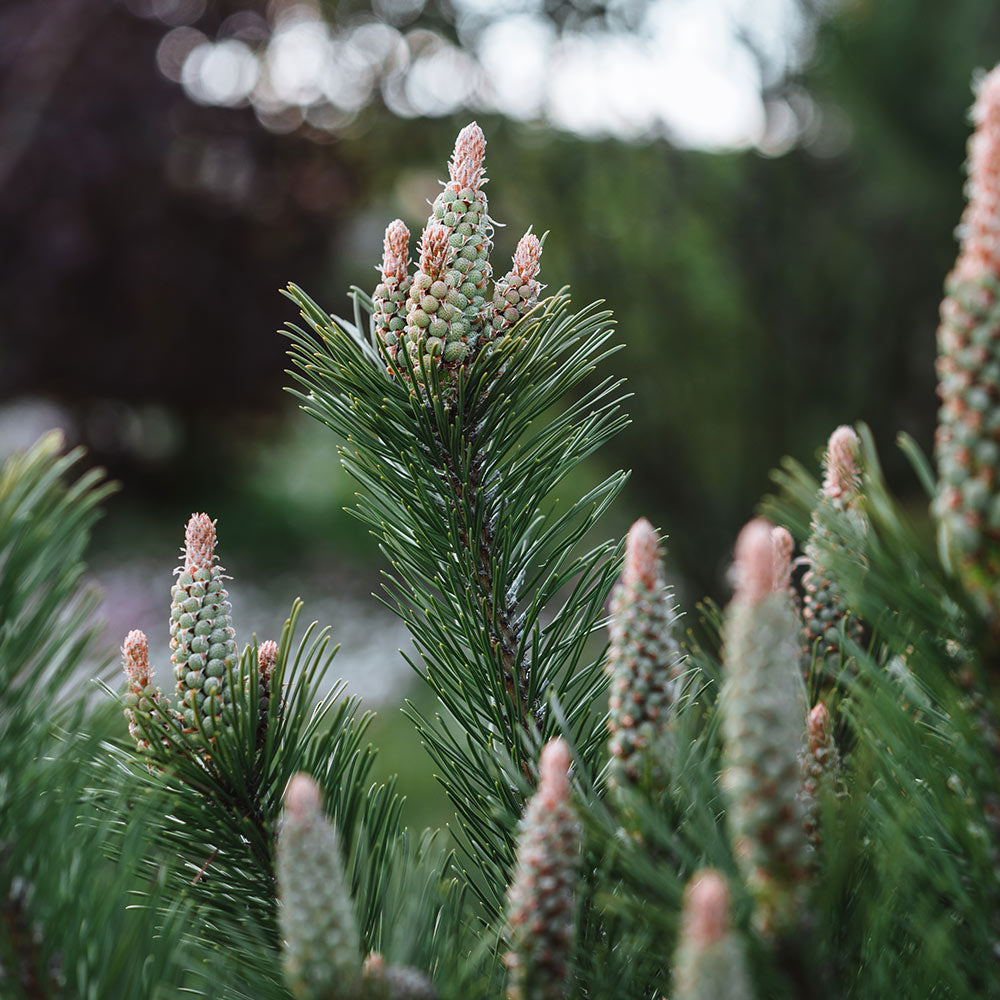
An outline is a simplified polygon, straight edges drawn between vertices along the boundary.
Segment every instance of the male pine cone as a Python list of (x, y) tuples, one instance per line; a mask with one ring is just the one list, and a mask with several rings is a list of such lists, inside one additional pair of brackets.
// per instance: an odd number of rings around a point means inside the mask
[(486, 142), (482, 129), (475, 121), (461, 130), (457, 138), (452, 159), (449, 164), (449, 180), (433, 203), (428, 225), (443, 225), (448, 233), (450, 268), (447, 281), (459, 292), (453, 301), (461, 310), (461, 334), (465, 337), (468, 351), (475, 352), (479, 338), (484, 332), (491, 311), (487, 293), (492, 274), (490, 255), (492, 248), (492, 222), (489, 217), (487, 199), (483, 186), (486, 182), (484, 163)]
[(223, 708), (233, 701), (228, 678), (236, 669), (239, 660), (231, 618), (231, 607), (223, 581), (223, 570), (216, 564), (216, 523), (203, 513), (192, 515), (186, 527), (184, 561), (177, 571), (178, 578), (173, 587), (170, 623), (170, 645), (183, 722), (188, 732), (197, 733), (199, 728), (210, 738), (221, 724)]
[(802, 784), (800, 796), (804, 814), (804, 828), (813, 847), (818, 848), (822, 845), (821, 807), (825, 798), (830, 795), (844, 795), (841, 773), (841, 762), (833, 731), (833, 722), (823, 701), (816, 704), (810, 712), (807, 721), (806, 744), (802, 754)]
[(145, 734), (156, 714), (168, 707), (160, 689), (153, 684), (151, 667), (149, 662), (147, 637), (141, 630), (132, 630), (127, 635), (122, 648), (122, 660), (128, 683), (128, 690), (124, 699), (124, 713), (127, 720), (130, 735), (141, 752), (150, 752), (151, 746)]
[(394, 364), (400, 338), (405, 334), (408, 295), (412, 282), (408, 273), (410, 232), (401, 220), (397, 219), (390, 223), (385, 232), (381, 280), (373, 293), (374, 316), (376, 339), (388, 362)]
[(380, 281), (372, 295), (374, 338), (390, 372), (397, 371), (404, 380), (414, 382), (426, 389), (438, 378), (447, 402), (454, 400), (457, 373), (481, 354), (485, 345), (500, 338), (536, 306), (543, 286), (538, 281), (542, 242), (529, 231), (518, 243), (511, 270), (496, 282), (491, 293), (492, 266), (490, 260), (493, 227), (485, 193), (485, 136), (475, 121), (460, 131), (449, 167), (449, 179), (436, 199), (420, 240), (418, 265), (413, 275), (409, 275), (409, 232), (401, 220), (394, 220), (386, 230)]
[(279, 924), (284, 946), (284, 965), (286, 980), (292, 994), (301, 1000), (356, 1000), (360, 988), (362, 967), (359, 936), (351, 900), (344, 879), (336, 830), (324, 814), (319, 788), (310, 776), (298, 773), (291, 779), (285, 794), (285, 806), (278, 832), (276, 859), (279, 907)]
[(728, 886), (719, 872), (709, 869), (696, 872), (685, 890), (681, 933), (673, 962), (674, 1000), (752, 1000), (752, 991), (742, 941), (730, 926)]
[(529, 232), (522, 237), (515, 251), (511, 270), (496, 282), (493, 299), (492, 325), (494, 338), (505, 334), (536, 306), (543, 286), (537, 280), (542, 250), (541, 240)]
[(623, 574), (612, 595), (609, 627), (611, 640), (607, 668), (611, 675), (608, 728), (611, 734), (612, 777), (619, 783), (634, 783), (647, 776), (657, 784), (662, 784), (665, 742), (671, 709), (675, 701), (683, 662), (683, 652), (672, 633), (677, 616), (671, 594), (662, 577), (658, 537), (650, 522), (643, 518), (633, 524), (626, 541), (626, 553)]
[(961, 243), (955, 266), (947, 280), (938, 333), (938, 391), (941, 401), (935, 444), (939, 481), (935, 504), (941, 547), (951, 557), (963, 584), (986, 617), (995, 634), (1000, 634), (1000, 353), (1000, 65), (981, 81), (973, 111), (975, 130), (969, 145), (967, 203), (959, 228)]
[(799, 623), (792, 602), (780, 579), (781, 554), (775, 551), (773, 528), (765, 519), (756, 519), (743, 529), (737, 541), (735, 563), (736, 591), (726, 613), (724, 627), (724, 661), (728, 680), (722, 696), (723, 771), (721, 781), (728, 803), (727, 815), (735, 854), (756, 901), (755, 923), (763, 933), (783, 933), (793, 928), (798, 917), (802, 885), (809, 871), (808, 845), (803, 824), (799, 754), (805, 729), (805, 693), (798, 667)]
[(831, 515), (859, 518), (860, 472), (858, 465), (859, 438), (853, 429), (845, 425), (837, 428), (830, 436), (824, 458), (824, 477), (805, 550), (809, 568), (803, 576), (803, 617), (807, 661), (815, 654), (817, 666), (830, 679), (835, 678), (842, 658), (842, 641), (844, 636), (858, 642), (863, 640), (863, 627), (859, 619), (852, 613), (828, 563), (828, 552), (837, 544), (823, 520)]
[(563, 1000), (568, 994), (570, 979), (570, 957), (575, 934), (575, 889), (582, 831), (570, 800), (569, 776), (570, 758), (569, 748), (561, 738), (551, 740), (543, 749), (540, 760), (538, 789), (526, 806), (519, 828), (516, 871), (508, 893), (508, 938), (511, 948), (505, 960), (509, 970), (508, 1000)]
[(485, 136), (474, 121), (460, 132), (449, 168), (450, 178), (435, 201), (421, 239), (419, 265), (410, 285), (405, 314), (405, 340), (414, 375), (420, 380), (436, 365), (445, 384), (458, 365), (473, 357), (492, 310), (492, 302), (487, 300), (487, 288), (491, 275), (492, 224), (488, 214), (484, 185)]
[(446, 373), (466, 359), (469, 353), (468, 321), (462, 316), (462, 305), (467, 298), (456, 290), (457, 274), (451, 267), (453, 250), (449, 244), (449, 236), (446, 226), (434, 223), (425, 228), (421, 241), (419, 268), (410, 287), (406, 317), (405, 339), (415, 377), (422, 380), (425, 372), (429, 373), (433, 365), (444, 363)]

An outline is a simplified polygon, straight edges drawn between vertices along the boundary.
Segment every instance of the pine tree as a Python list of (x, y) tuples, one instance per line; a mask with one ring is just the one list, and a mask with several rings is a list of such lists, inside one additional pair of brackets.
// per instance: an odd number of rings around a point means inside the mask
[[(734, 596), (723, 613), (706, 601), (681, 629), (653, 525), (640, 519), (623, 544), (599, 537), (599, 520), (626, 482), (621, 472), (571, 497), (570, 474), (624, 426), (619, 381), (603, 372), (615, 334), (606, 310), (572, 306), (567, 292), (540, 299), (540, 240), (526, 233), (509, 272), (493, 284), (483, 134), (474, 123), (462, 131), (410, 274), (409, 233), (399, 220), (389, 225), (375, 294), (355, 289), (353, 321), (334, 318), (294, 285), (288, 291), (305, 320), (288, 331), (302, 408), (341, 434), (343, 463), (359, 483), (357, 516), (377, 537), (388, 564), (384, 602), (406, 622), (418, 653), (413, 666), (438, 701), (437, 716), (407, 707), (460, 820), (447, 836), (403, 829), (394, 786), (374, 783), (366, 717), (340, 687), (320, 696), (334, 651), (328, 629), (300, 628), (297, 601), (279, 639), (238, 647), (217, 556), (217, 524), (204, 513), (191, 517), (176, 582), (163, 581), (177, 691), (173, 700), (153, 685), (145, 635), (131, 630), (122, 645), (123, 689), (97, 702), (81, 691), (79, 667), (93, 648), (96, 597), (81, 586), (82, 554), (106, 487), (97, 471), (71, 482), (74, 461), (51, 435), (5, 464), (0, 479), (0, 985), (4, 998), (202, 996), (267, 1000), (482, 998), (755, 997), (996, 996), (1000, 973), (1000, 807), (994, 450), (997, 236), (1000, 231), (1000, 78), (995, 70), (979, 87), (961, 251), (941, 308), (939, 477), (911, 440), (900, 439), (936, 517), (936, 535), (888, 490), (868, 428), (837, 428), (826, 451), (823, 480), (789, 459), (775, 475), (777, 489), (735, 542)], [(792, 580), (797, 542), (808, 565), (801, 601)], [(819, 683), (803, 685), (803, 645)]]
[[(626, 480), (617, 472), (579, 499), (553, 508), (552, 492), (576, 467), (625, 425), (618, 397), (619, 379), (590, 377), (612, 350), (610, 314), (591, 306), (573, 313), (565, 293), (529, 309), (536, 292), (540, 242), (524, 238), (512, 272), (488, 295), (490, 224), (483, 192), (485, 141), (474, 123), (460, 133), (446, 181), (421, 240), (421, 259), (411, 284), (406, 331), (408, 350), (378, 361), (379, 314), (371, 298), (355, 289), (355, 323), (333, 319), (295, 285), (289, 291), (308, 326), (290, 331), (303, 409), (343, 435), (342, 460), (362, 488), (357, 514), (378, 539), (391, 565), (384, 601), (408, 624), (421, 660), (413, 666), (433, 690), (448, 719), (413, 716), (462, 823), (457, 845), (465, 861), (459, 873), (492, 916), (500, 920), (515, 854), (515, 829), (527, 796), (539, 747), (563, 728), (593, 774), (603, 764), (603, 725), (597, 703), (606, 687), (602, 653), (589, 641), (602, 627), (604, 602), (618, 571), (616, 542), (591, 540), (591, 532)], [(496, 311), (516, 284), (520, 303), (518, 318)], [(445, 345), (461, 341), (467, 348), (453, 359)], [(550, 422), (540, 418), (555, 405), (563, 408)]]

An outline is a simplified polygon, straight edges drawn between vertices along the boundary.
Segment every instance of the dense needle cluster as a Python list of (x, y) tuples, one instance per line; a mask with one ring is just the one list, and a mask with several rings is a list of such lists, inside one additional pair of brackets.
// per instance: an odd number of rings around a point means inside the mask
[[(445, 995), (493, 996), (503, 970), (489, 963), (503, 955), (509, 1000), (562, 1000), (608, 994), (583, 979), (609, 953), (614, 976), (648, 957), (623, 954), (652, 929), (662, 936), (643, 987), (610, 995), (660, 996), (668, 981), (672, 1000), (752, 1000), (751, 967), (746, 963), (743, 924), (751, 923), (759, 994), (867, 995), (866, 962), (876, 965), (900, 942), (896, 974), (922, 959), (906, 921), (979, 937), (978, 955), (998, 954), (1000, 915), (996, 904), (999, 866), (984, 840), (997, 840), (996, 769), (982, 763), (997, 746), (996, 711), (990, 690), (966, 681), (965, 701), (949, 700), (947, 673), (917, 675), (944, 645), (951, 662), (975, 662), (975, 614), (952, 598), (950, 567), (920, 568), (941, 593), (941, 631), (902, 604), (876, 623), (871, 653), (860, 651), (851, 712), (821, 700), (809, 711), (801, 671), (803, 628), (824, 677), (839, 667), (844, 639), (861, 639), (861, 627), (836, 580), (845, 523), (870, 568), (898, 529), (873, 474), (862, 497), (859, 436), (849, 426), (831, 435), (805, 550), (803, 618), (792, 581), (794, 539), (762, 518), (751, 522), (736, 540), (735, 591), (722, 623), (722, 687), (715, 652), (678, 641), (677, 612), (662, 573), (660, 538), (645, 518), (627, 533), (623, 572), (611, 595), (607, 660), (595, 659), (581, 686), (565, 688), (516, 733), (531, 745), (556, 725), (578, 742), (552, 738), (543, 748), (536, 785), (516, 830), (500, 829), (483, 853), (493, 865), (471, 873), (492, 896), (475, 914), (487, 941), (473, 958), (448, 956), (434, 938), (448, 919), (445, 906), (427, 905), (424, 935)], [(346, 850), (317, 784), (307, 773), (295, 774), (285, 792), (280, 818), (274, 792), (296, 766), (320, 772), (339, 752), (332, 742), (312, 757), (298, 747), (286, 772), (268, 757), (271, 698), (291, 707), (291, 739), (308, 725), (295, 687), (282, 692), (275, 675), (284, 675), (278, 643), (263, 641), (255, 651), (260, 690), (240, 670), (214, 524), (205, 514), (192, 514), (172, 595), (171, 646), (180, 713), (153, 684), (145, 634), (130, 631), (122, 648), (129, 733), (141, 752), (164, 748), (186, 753), (202, 786), (222, 792), (203, 811), (207, 819), (244, 793), (194, 879), (180, 886), (203, 904), (206, 884), (251, 843), (260, 862), (267, 927), (273, 924), (274, 874), (282, 970), (271, 985), (303, 1000), (432, 1000), (437, 991), (426, 973), (386, 963), (376, 951), (362, 963), (362, 936), (367, 947), (392, 948), (388, 908), (364, 910), (392, 878), (414, 874), (378, 858), (400, 843), (389, 820), (379, 827), (379, 793), (369, 793), (364, 805), (331, 799)], [(962, 223), (962, 249), (941, 308), (941, 422), (936, 443), (941, 475), (935, 505), (942, 544), (988, 624), (1000, 635), (1000, 70), (986, 77), (979, 91), (970, 149), (969, 205)], [(529, 232), (521, 239), (510, 271), (490, 288), (492, 225), (483, 186), (485, 139), (473, 123), (459, 134), (448, 179), (419, 242), (419, 262), (411, 275), (408, 228), (398, 219), (386, 231), (380, 282), (373, 295), (372, 332), (390, 378), (401, 377), (415, 394), (436, 383), (444, 389), (446, 405), (463, 366), (470, 365), (538, 305), (541, 241)], [(467, 832), (480, 816), (499, 828), (531, 762), (488, 773), (483, 761), (495, 747), (498, 759), (512, 750), (492, 716), (486, 725), (489, 751), (481, 753), (466, 725), (473, 754), (454, 753), (456, 772), (485, 779), (459, 799)], [(450, 566), (458, 548), (478, 545), (482, 560), (465, 564), (462, 584), (491, 601), (485, 626), (494, 652), (510, 639), (500, 635), (498, 597), (515, 609), (530, 598), (487, 570), (493, 547), (511, 553), (506, 518), (475, 521), (436, 565)], [(588, 804), (586, 857), (600, 857), (578, 892), (584, 832), (570, 796), (570, 766), (575, 752), (583, 766), (579, 786), (602, 796), (608, 774), (619, 794)], [(526, 631), (526, 657), (575, 642), (575, 635), (545, 644), (559, 629), (559, 611)], [(409, 462), (404, 445), (378, 467), (380, 479), (430, 476)], [(477, 718), (462, 702), (473, 674), (458, 674), (455, 684), (441, 685), (457, 722)], [(475, 476), (451, 463), (447, 487), (474, 510)], [(930, 911), (912, 914), (899, 908), (887, 937), (881, 907), (895, 907), (896, 897), (930, 901)], [(462, 604), (439, 626), (442, 639), (456, 623), (470, 636), (483, 622)], [(370, 349), (362, 347), (367, 384), (377, 383), (380, 415), (390, 410)], [(599, 718), (602, 668), (610, 675), (606, 757)], [(941, 995), (981, 995), (960, 989), (982, 973), (927, 986)], [(609, 545), (602, 585), (587, 596), (600, 610), (615, 571)], [(819, 925), (830, 900), (859, 927)], [(682, 911), (647, 919), (646, 908), (678, 899), (685, 878)], [(257, 698), (259, 720), (227, 710), (241, 697)], [(495, 905), (503, 890), (490, 878), (513, 868), (504, 911)], [(910, 893), (898, 871), (918, 882), (931, 867), (930, 888)], [(355, 882), (363, 887), (352, 900), (341, 861), (349, 855)], [(843, 962), (827, 945), (859, 938)], [(483, 704), (482, 719), (503, 700), (499, 683)], [(455, 511), (436, 497), (425, 505), (434, 517)], [(840, 758), (835, 732), (865, 766)], [(481, 993), (458, 993), (459, 979), (485, 984)], [(383, 534), (387, 552), (413, 534)], [(331, 779), (326, 795), (346, 794), (353, 764), (338, 793)], [(586, 690), (577, 709), (561, 693)], [(528, 685), (505, 692), (527, 704)], [(427, 661), (438, 655), (434, 641), (422, 641)], [(435, 577), (435, 598), (446, 594), (443, 574)], [(428, 550), (439, 540), (432, 531), (420, 531)], [(573, 627), (587, 618), (577, 611), (564, 617)], [(600, 611), (577, 634), (591, 636)], [(367, 822), (383, 834), (363, 842)], [(962, 796), (957, 825), (948, 810)]]

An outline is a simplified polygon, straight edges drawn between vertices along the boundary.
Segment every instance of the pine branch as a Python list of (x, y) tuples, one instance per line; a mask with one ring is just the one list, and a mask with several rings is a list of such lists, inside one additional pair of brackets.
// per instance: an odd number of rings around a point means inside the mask
[[(142, 803), (133, 803), (134, 827), (129, 831), (121, 823), (129, 810), (126, 776), (108, 769), (100, 796), (88, 786), (97, 764), (109, 765), (96, 734), (106, 726), (107, 714), (88, 706), (80, 674), (83, 664), (95, 660), (96, 597), (81, 588), (82, 557), (100, 502), (110, 489), (95, 470), (67, 484), (80, 452), (59, 456), (60, 436), (52, 433), (25, 454), (12, 457), (0, 472), (0, 716), (0, 898), (7, 934), (0, 935), (4, 996), (99, 996), (110, 1000), (171, 995), (193, 982), (185, 967), (202, 963), (207, 954), (197, 946), (179, 949), (190, 908), (183, 903), (168, 908), (157, 882), (146, 875)], [(117, 864), (105, 860), (108, 844), (117, 843)], [(12, 963), (10, 945), (22, 954)]]
[[(390, 562), (385, 603), (407, 623), (421, 657), (419, 670), (455, 723), (413, 716), (462, 819), (472, 861), (503, 886), (513, 858), (513, 827), (524, 800), (520, 782), (527, 778), (538, 741), (556, 731), (547, 703), (552, 695), (567, 705), (570, 731), (592, 762), (602, 739), (593, 701), (605, 687), (600, 660), (584, 659), (590, 637), (600, 626), (605, 598), (617, 573), (617, 547), (606, 541), (578, 555), (578, 547), (626, 481), (622, 473), (610, 477), (577, 501), (553, 509), (550, 493), (575, 467), (624, 426), (617, 394), (620, 383), (610, 378), (583, 392), (550, 421), (545, 415), (586, 380), (610, 352), (608, 314), (593, 307), (572, 314), (565, 296), (549, 299), (457, 376), (454, 402), (443, 403), (436, 369), (415, 371), (406, 352), (400, 352), (388, 372), (370, 357), (368, 338), (351, 325), (330, 318), (298, 288), (288, 293), (300, 306), (310, 331), (292, 327), (290, 336), (303, 409), (344, 435), (343, 463), (363, 487), (355, 513), (373, 530)], [(483, 901), (496, 913), (502, 896), (479, 885)], [(520, 781), (496, 762), (498, 749), (520, 775)], [(465, 734), (460, 741), (450, 732), (454, 724)]]
[[(817, 908), (842, 908), (841, 931), (822, 945), (827, 967), (846, 981), (854, 979), (863, 956), (877, 945), (883, 954), (876, 966), (866, 966), (876, 984), (940, 982), (960, 996), (980, 988), (996, 934), (981, 914), (995, 912), (1000, 894), (997, 860), (989, 848), (988, 819), (1000, 799), (993, 755), (995, 709), (979, 651), (990, 636), (975, 605), (940, 561), (933, 538), (888, 491), (870, 432), (861, 426), (865, 530), (854, 519), (834, 511), (824, 512), (825, 559), (850, 604), (873, 625), (874, 635), (867, 648), (844, 638), (844, 649), (858, 667), (840, 714), (854, 744), (847, 773), (850, 798), (825, 809), (822, 861), (828, 873), (817, 889)], [(813, 487), (803, 469), (788, 465), (778, 479), (784, 490), (764, 503), (790, 524), (803, 524)], [(960, 960), (944, 960), (945, 927), (959, 925), (970, 935)], [(911, 442), (905, 445), (921, 483), (928, 484), (926, 462)], [(902, 960), (916, 940), (941, 944), (920, 945), (921, 962)], [(867, 929), (864, 938), (853, 932), (860, 925)], [(901, 897), (890, 906), (885, 896)]]
[(274, 825), (286, 783), (296, 771), (311, 772), (322, 787), (344, 838), (344, 857), (364, 936), (370, 937), (380, 917), (381, 879), (398, 830), (400, 802), (389, 786), (372, 786), (368, 777), (375, 754), (361, 744), (371, 716), (356, 720), (357, 699), (342, 698), (343, 684), (320, 696), (336, 648), (330, 648), (329, 630), (310, 625), (296, 645), (295, 634), (302, 605), (297, 601), (283, 630), (269, 682), (264, 740), (260, 740), (261, 690), (257, 646), (248, 646), (229, 685), (234, 695), (206, 760), (188, 738), (179, 721), (164, 713), (143, 723), (153, 769), (130, 753), (107, 748), (147, 793), (164, 799), (163, 814), (148, 827), (154, 865), (176, 856), (170, 870), (175, 890), (196, 900), (202, 911), (255, 922), (264, 936), (275, 943), (273, 861)]
[(101, 502), (115, 487), (103, 483), (101, 470), (90, 470), (70, 486), (63, 482), (82, 455), (81, 449), (60, 457), (61, 435), (52, 433), (42, 438), (28, 453), (11, 457), (0, 473), (0, 626), (0, 721), (7, 730), (9, 746), (17, 745), (15, 736), (42, 710), (54, 723), (63, 696), (76, 693), (64, 687), (77, 669), (94, 637), (93, 617), (96, 605), (95, 593), (79, 586), (83, 572), (82, 555)]

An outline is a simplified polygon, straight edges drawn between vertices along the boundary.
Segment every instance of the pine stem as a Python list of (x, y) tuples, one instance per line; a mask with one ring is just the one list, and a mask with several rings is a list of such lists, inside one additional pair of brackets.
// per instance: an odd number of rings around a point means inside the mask
[[(540, 705), (529, 706), (529, 683), (528, 668), (523, 656), (518, 656), (522, 638), (516, 620), (516, 606), (506, 601), (498, 608), (493, 599), (496, 580), (491, 556), (497, 542), (497, 534), (492, 519), (486, 519), (478, 533), (478, 544), (473, 548), (474, 527), (463, 517), (463, 511), (476, 510), (480, 500), (483, 462), (475, 458), (466, 480), (457, 472), (455, 459), (445, 447), (441, 451), (450, 478), (454, 496), (463, 498), (466, 503), (456, 502), (456, 510), (461, 524), (459, 540), (474, 556), (476, 594), (477, 602), (482, 609), (489, 632), (491, 645), (497, 657), (509, 703), (514, 709), (514, 718), (506, 708), (508, 746), (514, 753), (525, 777), (532, 779), (527, 757), (520, 751), (524, 736), (530, 735), (532, 723), (539, 723)], [(471, 435), (471, 453), (477, 454), (475, 435)]]
[(192, 885), (198, 884), (206, 873), (211, 863), (218, 854), (218, 847), (212, 851), (212, 852), (192, 880)]

